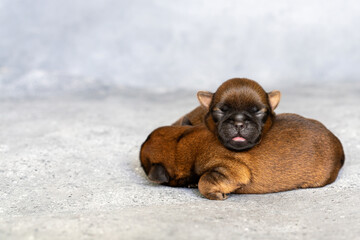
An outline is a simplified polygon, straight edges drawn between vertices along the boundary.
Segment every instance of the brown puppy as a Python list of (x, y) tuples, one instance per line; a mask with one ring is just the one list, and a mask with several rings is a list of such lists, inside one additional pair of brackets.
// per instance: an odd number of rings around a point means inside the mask
[(197, 108), (177, 121), (172, 125), (198, 125), (204, 122), (210, 131), (212, 131), (222, 144), (227, 148), (231, 150), (240, 151), (251, 148), (260, 142), (261, 138), (271, 126), (274, 115), (274, 110), (278, 105), (280, 98), (280, 91), (273, 91), (267, 94), (259, 84), (252, 80), (241, 78), (234, 78), (223, 83), (214, 94), (202, 91), (198, 92), (198, 98), (202, 106)]
[(205, 126), (171, 126), (159, 128), (152, 132), (142, 146), (140, 153), (141, 164), (150, 180), (170, 186), (183, 186), (198, 183), (200, 193), (209, 199), (221, 200), (226, 198), (228, 193), (266, 193), (283, 191), (300, 188), (320, 187), (333, 182), (344, 162), (344, 155), (341, 143), (334, 135), (319, 122), (293, 114), (281, 114), (275, 117), (273, 126), (263, 137), (261, 143), (247, 151), (237, 152), (227, 150)]

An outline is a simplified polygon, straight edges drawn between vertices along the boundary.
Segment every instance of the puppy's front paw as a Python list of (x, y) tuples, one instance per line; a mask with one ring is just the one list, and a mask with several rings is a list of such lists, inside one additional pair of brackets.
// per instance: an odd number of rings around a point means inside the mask
[(211, 200), (224, 200), (228, 198), (228, 195), (224, 193), (220, 192), (212, 192), (204, 194), (205, 197)]

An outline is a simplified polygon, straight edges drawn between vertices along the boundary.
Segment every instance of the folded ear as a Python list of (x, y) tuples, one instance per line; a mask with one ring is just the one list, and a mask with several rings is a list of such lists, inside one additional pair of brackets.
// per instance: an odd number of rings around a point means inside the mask
[(199, 101), (201, 105), (207, 109), (209, 109), (210, 104), (213, 96), (213, 93), (206, 91), (199, 91), (197, 94), (198, 101)]
[(281, 95), (280, 91), (276, 90), (275, 90), (273, 91), (272, 91), (268, 93), (269, 101), (272, 111), (274, 111), (278, 105), (280, 101)]

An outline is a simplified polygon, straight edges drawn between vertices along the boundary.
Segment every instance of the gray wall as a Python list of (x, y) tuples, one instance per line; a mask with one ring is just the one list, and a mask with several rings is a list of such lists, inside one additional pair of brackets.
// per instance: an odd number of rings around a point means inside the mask
[(158, 90), (179, 88), (198, 89), (213, 89), (224, 80), (235, 76), (252, 78), (267, 86), (307, 84), (317, 82), (358, 81), (360, 76), (360, 2), (355, 0), (313, 0), (274, 1), (204, 0), (64, 0), (59, 1), (51, 0), (0, 0), (0, 94), (14, 96), (50, 92), (118, 88), (129, 86), (151, 88)]

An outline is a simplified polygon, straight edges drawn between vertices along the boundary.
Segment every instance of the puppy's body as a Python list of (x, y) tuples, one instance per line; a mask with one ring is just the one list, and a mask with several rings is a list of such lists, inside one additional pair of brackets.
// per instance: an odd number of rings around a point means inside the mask
[(225, 199), (228, 193), (266, 193), (283, 191), (300, 188), (315, 187), (321, 187), (334, 181), (344, 161), (344, 155), (341, 143), (336, 137), (319, 122), (293, 114), (282, 114), (275, 117), (274, 110), (280, 101), (280, 91), (266, 93), (259, 84), (251, 80), (235, 78), (225, 82), (213, 93), (200, 91), (197, 96), (202, 106), (197, 108), (177, 121), (174, 125), (196, 125), (194, 126), (175, 126), (159, 128), (152, 133), (141, 147), (140, 159), (143, 167), (150, 180), (170, 186), (184, 186), (198, 183), (199, 191), (206, 197), (210, 199)]
[(199, 179), (199, 190), (204, 196), (210, 199), (225, 199), (227, 193), (266, 193), (290, 190), (299, 188), (320, 187), (330, 183), (335, 180), (344, 161), (344, 155), (341, 143), (336, 137), (319, 122), (293, 114), (280, 114), (275, 117), (271, 129), (263, 136), (261, 143), (244, 152), (236, 152), (226, 149), (213, 134), (204, 126), (177, 126), (163, 127), (155, 130), (142, 145), (140, 157), (143, 168), (151, 180), (171, 186), (184, 186), (190, 184), (196, 184)]

